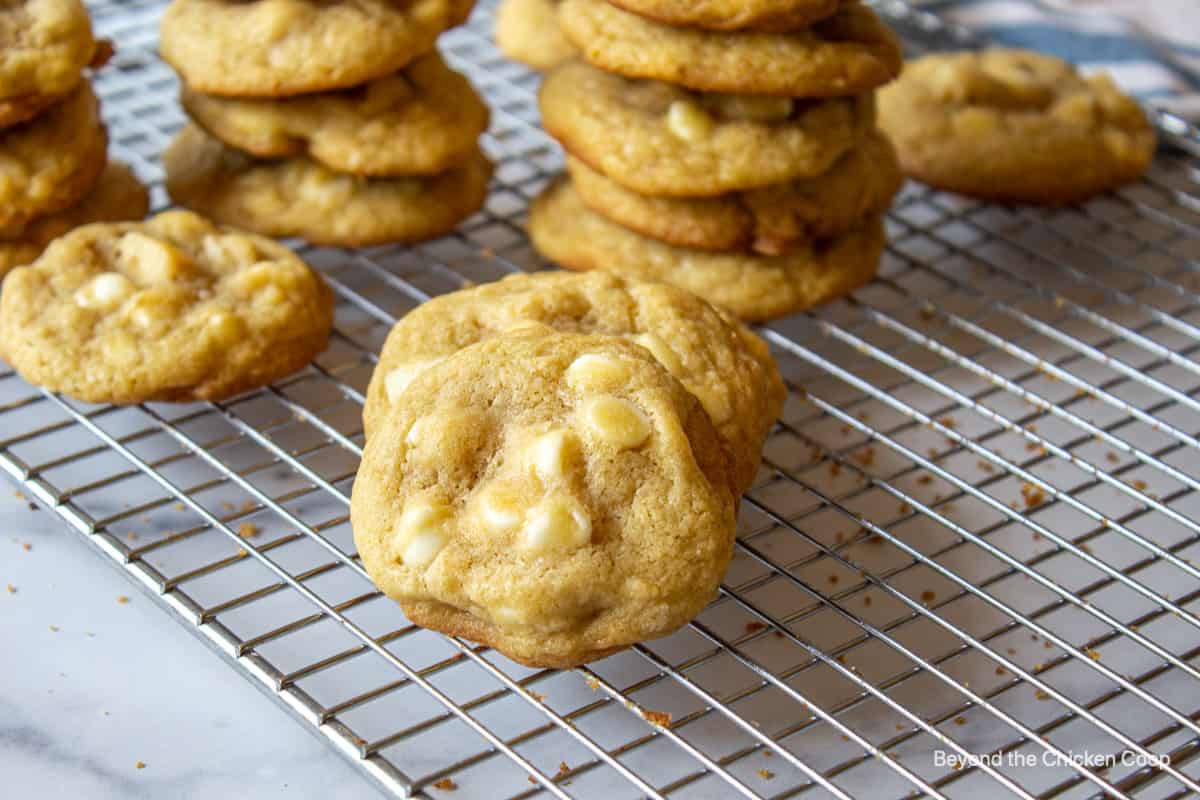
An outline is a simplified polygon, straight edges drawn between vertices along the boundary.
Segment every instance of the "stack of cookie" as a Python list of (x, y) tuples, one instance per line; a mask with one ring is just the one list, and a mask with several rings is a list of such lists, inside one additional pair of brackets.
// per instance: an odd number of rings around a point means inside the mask
[(548, 257), (572, 269), (606, 269), (634, 277), (676, 283), (752, 321), (778, 317), (843, 294), (873, 277), (884, 243), (882, 214), (902, 182), (894, 153), (875, 128), (874, 90), (897, 75), (902, 64), (898, 39), (858, 0), (714, 0), (700, 4), (675, 0), (562, 0), (557, 17), (564, 34), (583, 56), (554, 68), (541, 87), (540, 104), (544, 127), (567, 149), (570, 180), (553, 183), (532, 207), (529, 226), (535, 246)]
[(477, 144), (490, 115), (468, 80), (445, 65), (434, 46), (439, 33), (466, 20), (474, 0), (420, 0), (399, 4), (385, 0), (331, 3), (314, 0), (174, 0), (162, 17), (161, 54), (183, 78), (182, 103), (194, 122), (182, 131), (164, 154), (167, 190), (175, 202), (223, 222), (275, 237), (299, 237), (317, 244), (359, 246), (424, 240), (445, 234), (482, 205), (493, 167)]
[(148, 193), (124, 164), (107, 162), (107, 133), (99, 112), (99, 103), (83, 71), (89, 66), (100, 66), (111, 52), (107, 42), (94, 40), (89, 15), (79, 0), (22, 0), (0, 4), (0, 274), (34, 260), (52, 239), (77, 226), (96, 221), (134, 219), (144, 216), (148, 207)]
[(783, 406), (785, 388), (764, 342), (727, 313), (676, 287), (628, 280), (611, 274), (550, 271), (510, 278), (434, 298), (405, 316), (389, 333), (367, 393), (364, 415), (367, 443), (353, 489), (351, 517), (358, 552), (371, 577), (418, 625), (482, 642), (529, 666), (566, 668), (605, 656), (643, 639), (666, 635), (695, 616), (712, 599), (731, 557), (738, 500), (756, 478), (764, 439)]

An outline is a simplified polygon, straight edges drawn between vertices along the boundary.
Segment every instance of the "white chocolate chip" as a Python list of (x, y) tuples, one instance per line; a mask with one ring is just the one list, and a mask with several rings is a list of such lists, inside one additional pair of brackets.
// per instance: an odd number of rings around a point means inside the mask
[(387, 398), (392, 403), (396, 403), (407, 386), (415, 377), (426, 369), (438, 363), (443, 359), (431, 359), (408, 362), (394, 369), (387, 373), (384, 384)]
[(119, 305), (136, 290), (130, 280), (120, 273), (110, 272), (105, 272), (92, 279), (89, 283), (77, 290), (74, 297), (76, 304), (83, 308), (92, 308), (102, 310), (109, 310)]
[(481, 520), (486, 527), (494, 531), (504, 531), (515, 527), (522, 521), (525, 511), (524, 500), (517, 486), (510, 483), (497, 481), (489, 484), (480, 491), (478, 505)]
[(410, 428), (405, 438), (405, 444), (411, 447), (416, 446), (425, 436), (424, 428), (428, 426), (429, 417), (421, 417), (414, 422)]
[(394, 552), (398, 552), (404, 564), (421, 568), (429, 565), (445, 545), (447, 538), (445, 529), (452, 516), (452, 510), (445, 504), (422, 499), (415, 499), (406, 504), (393, 533), (395, 541)]
[(591, 520), (587, 513), (577, 501), (561, 495), (555, 495), (548, 498), (531, 511), (522, 533), (521, 544), (525, 550), (537, 553), (572, 550), (586, 545), (591, 539)]
[(631, 377), (631, 370), (629, 364), (621, 359), (607, 354), (587, 353), (576, 358), (566, 372), (566, 379), (569, 386), (578, 391), (606, 391), (626, 385)]
[(444, 534), (439, 531), (431, 531), (417, 534), (412, 537), (402, 551), (402, 561), (407, 565), (419, 568), (427, 567), (436, 557), (445, 546), (446, 542)]
[(511, 628), (524, 626), (527, 621), (527, 617), (525, 613), (519, 609), (511, 606), (501, 606), (492, 609), (491, 616), (494, 623), (502, 627)]
[(563, 479), (579, 454), (579, 440), (575, 433), (566, 429), (556, 429), (538, 437), (530, 447), (529, 459), (535, 473), (545, 485)]
[(667, 342), (660, 337), (652, 333), (642, 333), (633, 338), (634, 342), (648, 350), (661, 365), (674, 375), (681, 375), (684, 370), (682, 362), (677, 353), (671, 348)]
[(622, 449), (634, 448), (644, 443), (651, 433), (651, 425), (645, 414), (630, 401), (610, 396), (599, 396), (588, 400), (583, 409), (583, 418), (587, 427), (595, 437), (601, 441)]
[(121, 236), (117, 243), (117, 255), (125, 261), (129, 271), (144, 284), (156, 284), (169, 283), (177, 280), (192, 269), (190, 259), (181, 251), (169, 242), (149, 236), (137, 231), (131, 231)]
[(216, 311), (209, 316), (205, 322), (205, 326), (211, 334), (224, 341), (230, 341), (239, 335), (241, 327), (237, 316), (227, 311)]
[(667, 125), (672, 134), (686, 142), (697, 142), (709, 136), (715, 124), (713, 119), (706, 111), (693, 101), (686, 99), (673, 101), (667, 111)]
[(253, 241), (246, 236), (213, 234), (205, 236), (202, 241), (202, 248), (209, 262), (225, 271), (231, 271), (243, 265), (256, 263), (260, 260), (257, 248)]
[(729, 420), (733, 415), (733, 410), (727, 393), (711, 386), (697, 385), (692, 390), (713, 423), (719, 425)]

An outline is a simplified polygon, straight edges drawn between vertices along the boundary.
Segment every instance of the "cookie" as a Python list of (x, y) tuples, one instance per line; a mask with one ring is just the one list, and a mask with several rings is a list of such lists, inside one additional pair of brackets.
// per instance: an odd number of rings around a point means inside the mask
[(337, 173), (304, 157), (278, 161), (259, 160), (227, 147), (195, 126), (186, 127), (173, 141), (163, 156), (168, 193), (175, 202), (222, 223), (240, 226), (261, 234), (279, 237), (299, 237), (316, 244), (352, 247), (425, 240), (447, 233), (482, 206), (493, 165), (477, 150), (463, 166), (429, 177), (365, 178)]
[(289, 249), (269, 239), (217, 226), (190, 212), (172, 210), (140, 223), (99, 223), (79, 228), (54, 241), (32, 265), (15, 268), (6, 278), (0, 301), (0, 352), (27, 381), (88, 402), (124, 402), (218, 400), (266, 384), (305, 366), (324, 348), (332, 325), (333, 297), (323, 280)]
[(193, 120), (226, 144), (260, 157), (307, 156), (338, 172), (376, 176), (431, 174), (458, 167), (477, 152), (477, 139), (488, 127), (489, 111), (466, 78), (448, 68), (435, 51), (416, 60), (402, 71), (349, 90), (277, 100), (229, 98), (203, 94), (184, 87), (180, 101)]
[(668, 83), (625, 78), (573, 60), (547, 74), (538, 97), (544, 127), (569, 153), (623, 186), (643, 194), (678, 196), (713, 196), (821, 174), (874, 129), (874, 101), (871, 92), (857, 97), (804, 101), (776, 97), (696, 93)]
[(628, 278), (669, 283), (688, 290), (746, 320), (761, 321), (781, 317), (842, 296), (870, 280), (876, 274), (885, 241), (881, 216), (870, 217), (856, 229), (828, 240), (819, 241), (780, 256), (709, 252), (672, 246), (627, 229), (587, 209), (570, 183), (559, 179), (532, 203), (527, 229), (534, 245), (545, 257), (573, 270), (606, 270)]
[(502, 53), (510, 59), (523, 63), (537, 70), (546, 70), (577, 54), (576, 50), (566, 39), (559, 26), (557, 17), (559, 0), (503, 0), (496, 13), (495, 28), (495, 41)]
[(106, 164), (107, 133), (99, 115), (99, 105), (90, 85), (84, 82), (58, 105), (29, 122), (0, 131), (0, 226), (5, 227), (23, 224), (36, 217), (52, 214), (76, 204), (89, 192)]
[(1056, 205), (1075, 203), (1140, 178), (1152, 160), (1156, 144), (1154, 130), (1139, 106), (1115, 86), (1107, 75), (1082, 76), (1069, 64), (1055, 58), (1021, 50), (994, 50), (931, 55), (908, 63), (900, 80), (880, 93), (880, 127), (893, 139), (904, 173), (936, 187), (996, 202)]
[(836, 13), (843, 0), (608, 0), (613, 4), (628, 11), (670, 26), (700, 28), (719, 31), (747, 30), (792, 31), (809, 26)]
[(51, 106), (76, 87), (82, 79), (82, 70), (92, 61), (96, 48), (88, 12), (80, 0), (12, 0), (0, 6), (0, 129), (32, 118)]
[(893, 79), (900, 72), (902, 57), (899, 41), (871, 10), (855, 2), (846, 4), (832, 16), (796, 32), (780, 33), (756, 31), (722, 32), (673, 27), (627, 12), (604, 0), (563, 0), (558, 19), (564, 34), (588, 62), (600, 68), (629, 77), (661, 80), (703, 91), (809, 97), (849, 96), (869, 91)]
[(474, 0), (413, 0), (401, 3), (384, 0), (357, 0), (353, 2), (326, 2), (322, 0), (173, 0), (162, 17), (160, 53), (193, 90), (215, 95), (269, 97), (321, 92), (354, 86), (395, 72), (432, 49), (440, 32), (466, 21)]
[(567, 165), (574, 187), (585, 205), (625, 227), (676, 246), (722, 252), (741, 251), (780, 256), (796, 247), (806, 248), (811, 240), (835, 236), (854, 228), (867, 217), (883, 212), (899, 189), (903, 179), (892, 147), (885, 137), (877, 133), (845, 155), (824, 175), (711, 198), (677, 198), (648, 196), (635, 193), (595, 171), (579, 160), (568, 156)]
[(730, 559), (736, 523), (724, 449), (700, 403), (642, 347), (615, 337), (555, 333), (541, 326), (472, 344), (415, 377), (368, 440), (353, 489), (351, 518), (357, 549), (372, 579), (417, 624), (490, 645), (514, 660), (532, 666), (567, 668), (603, 657), (642, 640), (666, 635), (691, 620), (712, 599)]
[(363, 418), (368, 437), (391, 412), (392, 403), (419, 372), (470, 345), (526, 323), (540, 323), (562, 332), (618, 336), (642, 345), (699, 400), (731, 453), (736, 494), (749, 490), (757, 474), (763, 442), (781, 410), (786, 391), (766, 345), (743, 325), (694, 295), (668, 285), (627, 280), (604, 272), (578, 274), (555, 271), (510, 276), (500, 281), (436, 297), (410, 312), (393, 328), (383, 348), (368, 390)]
[(114, 162), (108, 164), (95, 185), (79, 204), (60, 212), (32, 220), (23, 225), (0, 229), (0, 275), (5, 274), (14, 267), (32, 262), (40, 255), (51, 241), (73, 229), (90, 223), (138, 220), (145, 216), (149, 207), (148, 191), (126, 165)]

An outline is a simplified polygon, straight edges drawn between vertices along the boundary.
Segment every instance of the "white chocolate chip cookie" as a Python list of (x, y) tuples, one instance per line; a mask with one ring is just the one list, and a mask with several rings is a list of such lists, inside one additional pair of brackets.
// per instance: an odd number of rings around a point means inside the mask
[(1122, 92), (1106, 74), (1081, 76), (1072, 65), (1057, 58), (1023, 50), (993, 49), (977, 52), (936, 53), (908, 63), (900, 79), (879, 93), (879, 126), (893, 141), (904, 173), (936, 187), (995, 202), (1055, 205), (1078, 203), (1139, 178), (1149, 166), (1157, 146), (1153, 128), (1138, 104)]
[(566, 668), (605, 656), (639, 641), (668, 634), (694, 617), (712, 599), (730, 559), (734, 536), (734, 506), (724, 448), (697, 400), (642, 348), (615, 337), (554, 333), (536, 326), (470, 345), (415, 377), (369, 439), (352, 493), (351, 516), (358, 551), (371, 577), (419, 625), (488, 644), (517, 661), (534, 666)]
[(99, 104), (90, 86), (85, 82), (54, 108), (29, 122), (0, 131), (0, 227), (22, 225), (32, 219), (61, 211), (79, 202), (94, 186), (106, 164), (107, 133), (99, 115)]
[(10, 0), (0, 4), (0, 128), (20, 123), (37, 115), (66, 95), (80, 83), (83, 69), (92, 61), (96, 47), (87, 10), (80, 0)]
[(0, 302), (0, 350), (19, 373), (29, 382), (90, 402), (134, 403), (153, 400), (179, 401), (220, 399), (270, 382), (303, 367), (324, 348), (332, 325), (333, 297), (323, 280), (289, 249), (269, 239), (217, 226), (190, 212), (166, 212), (141, 223), (99, 223), (80, 228), (53, 242), (35, 263), (13, 270), (6, 278)]
[(167, 7), (161, 22), (161, 55), (191, 87), (202, 92), (226, 96), (277, 97), (326, 91), (354, 86), (396, 71), (432, 49), (440, 33), (467, 20), (474, 0), (356, 0), (350, 3), (321, 0), (176, 0)]
[[(668, 285), (624, 279), (604, 272), (576, 273), (556, 272), (512, 275), (502, 280), (434, 298), (406, 315), (390, 332), (368, 390), (363, 422), (369, 436), (391, 412), (392, 405), (416, 375), (465, 347), (527, 323), (541, 323), (557, 331), (620, 336), (645, 348), (678, 380), (699, 399), (731, 453), (737, 494), (747, 491), (756, 476), (764, 440), (780, 411), (786, 393), (777, 369), (764, 343), (742, 324), (689, 292)], [(567, 379), (595, 389), (625, 381), (625, 369), (585, 357), (568, 372)]]

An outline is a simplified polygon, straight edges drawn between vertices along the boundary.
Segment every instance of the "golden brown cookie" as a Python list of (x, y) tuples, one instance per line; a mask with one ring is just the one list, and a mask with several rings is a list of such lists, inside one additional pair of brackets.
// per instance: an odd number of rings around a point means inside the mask
[(193, 125), (182, 130), (163, 155), (167, 190), (174, 201), (224, 224), (237, 225), (268, 236), (302, 238), (312, 243), (352, 247), (425, 240), (445, 234), (482, 206), (492, 171), (491, 162), (478, 150), (463, 166), (437, 175), (388, 178), (364, 178), (338, 173), (303, 157), (277, 161), (258, 160), (223, 145)]
[(89, 192), (106, 164), (107, 133), (99, 115), (99, 105), (90, 85), (84, 82), (57, 106), (31, 121), (0, 131), (0, 226), (6, 227), (23, 224), (36, 217), (55, 213), (76, 204)]
[(161, 55), (195, 91), (226, 96), (276, 97), (348, 88), (395, 72), (432, 49), (440, 32), (466, 21), (474, 0), (411, 0), (401, 3), (384, 0), (356, 0), (352, 3), (310, 0), (173, 0), (161, 21)]
[(34, 261), (51, 241), (73, 229), (90, 223), (140, 220), (147, 213), (149, 206), (148, 191), (126, 165), (110, 161), (95, 185), (79, 204), (51, 215), (32, 220), (23, 225), (0, 228), (0, 275), (5, 274), (13, 268)]
[(51, 106), (76, 87), (82, 79), (82, 71), (93, 59), (96, 47), (87, 10), (80, 0), (11, 0), (0, 5), (0, 129), (32, 118)]
[(615, 5), (635, 14), (673, 27), (690, 27), (721, 31), (747, 30), (792, 31), (809, 26), (836, 13), (842, 0), (608, 0)]
[(629, 77), (661, 80), (704, 91), (808, 97), (848, 96), (869, 91), (894, 78), (900, 72), (902, 57), (899, 40), (869, 9), (855, 2), (846, 4), (832, 16), (803, 29), (787, 33), (753, 31), (727, 32), (671, 27), (622, 10), (604, 0), (563, 0), (558, 19), (565, 35), (587, 61), (599, 68)]
[(357, 549), (374, 582), (418, 624), (487, 644), (526, 665), (567, 668), (606, 656), (642, 640), (666, 635), (691, 620), (713, 597), (733, 551), (735, 520), (725, 450), (699, 402), (643, 348), (615, 337), (558, 333), (541, 326), (470, 345), (413, 378), (368, 441), (353, 489), (351, 517)]
[(495, 28), (496, 43), (503, 54), (511, 59), (525, 64), (536, 70), (546, 70), (577, 54), (576, 50), (564, 37), (559, 26), (557, 17), (559, 0), (503, 0), (496, 13)]
[(880, 93), (880, 125), (895, 144), (903, 170), (912, 177), (940, 188), (996, 202), (1058, 205), (1076, 203), (1139, 178), (1152, 161), (1156, 143), (1153, 128), (1138, 105), (1115, 86), (1107, 75), (1080, 76), (1071, 65), (1055, 58), (1021, 50), (995, 50), (930, 55), (907, 64), (900, 80)]
[(611, 179), (641, 194), (680, 196), (712, 196), (817, 175), (827, 171), (836, 160), (875, 129), (873, 94), (806, 102), (777, 97), (696, 93), (665, 82), (626, 79), (575, 60), (558, 66), (545, 77), (538, 99), (545, 129), (572, 154)]
[(469, 345), (527, 323), (542, 323), (558, 331), (619, 336), (645, 347), (676, 378), (699, 399), (731, 453), (736, 494), (749, 490), (756, 476), (765, 438), (781, 411), (786, 391), (765, 343), (729, 315), (688, 292), (664, 284), (635, 281), (600, 272), (580, 274), (554, 271), (513, 275), (500, 281), (436, 297), (408, 313), (390, 332), (368, 390), (362, 419), (368, 436), (392, 410), (392, 403), (418, 373)]
[(303, 367), (325, 347), (333, 318), (333, 297), (323, 280), (289, 249), (269, 239), (217, 226), (190, 212), (171, 211), (139, 223), (98, 223), (79, 228), (54, 241), (32, 265), (16, 268), (6, 277), (0, 301), (0, 349), (9, 363), (29, 382), (90, 402), (190, 401), (220, 399), (270, 382)]
[(477, 139), (487, 128), (490, 112), (466, 78), (448, 68), (436, 51), (417, 59), (402, 71), (349, 90), (301, 96), (282, 100), (229, 98), (203, 94), (184, 87), (180, 100), (193, 120), (228, 145), (263, 158), (306, 155), (336, 171), (360, 175), (381, 176), (432, 174), (458, 167), (478, 151)]
[(875, 276), (885, 242), (881, 217), (868, 218), (861, 226), (846, 233), (779, 256), (709, 252), (672, 246), (631, 231), (586, 208), (569, 182), (561, 180), (551, 185), (532, 205), (527, 229), (534, 245), (547, 258), (575, 270), (605, 270), (633, 279), (671, 283), (696, 294), (746, 320), (769, 320), (797, 312), (846, 294)]
[(676, 246), (721, 252), (744, 251), (778, 256), (796, 247), (807, 248), (810, 241), (842, 234), (887, 208), (903, 181), (893, 149), (885, 137), (877, 133), (842, 157), (827, 173), (818, 176), (711, 198), (654, 197), (635, 193), (595, 171), (578, 159), (567, 156), (567, 167), (581, 200), (592, 210), (632, 230)]

